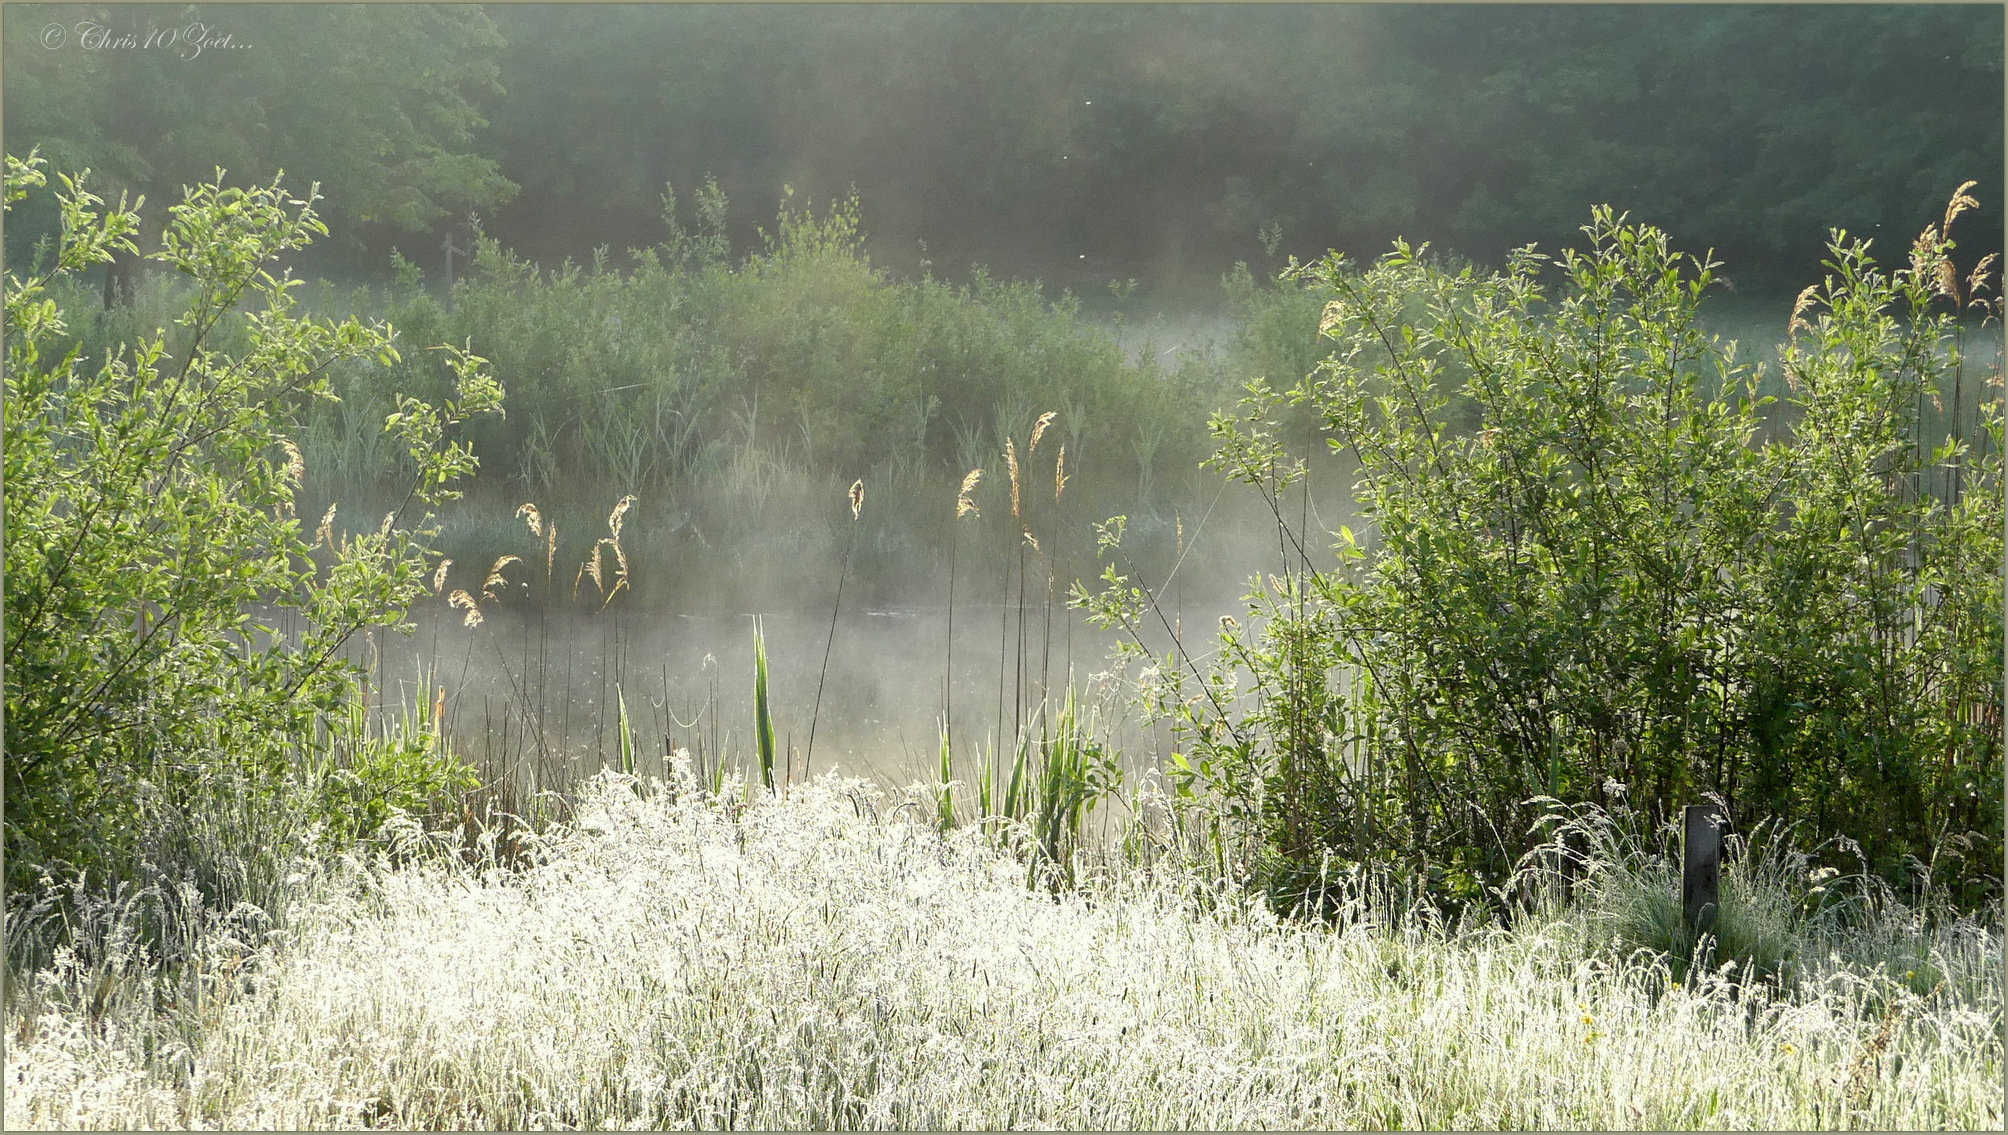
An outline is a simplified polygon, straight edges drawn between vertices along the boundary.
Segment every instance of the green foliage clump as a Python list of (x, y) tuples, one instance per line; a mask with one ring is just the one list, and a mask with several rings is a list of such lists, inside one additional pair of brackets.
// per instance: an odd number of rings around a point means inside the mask
[(439, 809), (479, 787), (479, 777), (449, 746), (443, 720), (444, 691), (437, 693), (429, 720), (419, 721), (410, 714), (382, 731), (372, 727), (368, 710), (359, 700), (350, 702), (319, 772), (308, 814), (319, 823), (322, 848), (339, 848), (375, 836), (398, 814), (424, 821), (443, 819)]
[[(6, 849), (10, 885), (30, 888), (44, 871), (82, 874), (96, 887), (189, 865), (157, 861), (159, 817), (196, 814), (220, 796), (275, 815), (315, 738), (358, 697), (360, 679), (343, 648), (359, 630), (395, 626), (422, 588), (430, 508), (457, 495), (451, 484), (476, 466), (470, 449), (446, 435), (465, 417), (497, 409), (504, 393), (476, 356), (448, 349), (453, 395), (439, 406), (406, 395), (376, 428), (404, 447), (413, 473), (401, 504), (365, 532), (337, 536), (331, 510), (310, 541), (294, 508), (305, 465), (296, 436), (309, 400), (329, 398), (328, 369), (355, 360), (396, 363), (392, 329), (383, 324), (309, 319), (295, 313), (294, 280), (271, 275), (271, 260), (327, 233), (312, 203), (268, 185), (226, 189), (218, 181), (187, 190), (153, 258), (193, 281), (174, 335), (158, 329), (89, 358), (77, 347), (52, 355), (66, 331), (49, 275), (7, 276), (5, 639)], [(138, 203), (103, 211), (79, 175), (58, 194), (64, 235), (52, 275), (70, 278), (121, 253), (137, 254)], [(8, 204), (46, 183), (39, 158), (7, 159)]]
[[(1114, 483), (1148, 470), (1188, 466), (1202, 454), (1205, 374), (1134, 360), (1084, 318), (1074, 296), (1048, 301), (1037, 284), (997, 281), (979, 269), (959, 287), (934, 278), (896, 280), (866, 256), (859, 201), (852, 196), (820, 209), (787, 200), (757, 249), (735, 261), (725, 232), (727, 201), (713, 182), (686, 201), (664, 195), (664, 242), (631, 252), (632, 267), (622, 271), (602, 249), (588, 266), (567, 262), (549, 273), (480, 235), (470, 271), (454, 285), (450, 311), (406, 282), (383, 295), (400, 324), (472, 346), (514, 376), (507, 418), (480, 426), (482, 448), (518, 455), (500, 471), (530, 494), (582, 483), (659, 498), (675, 495), (697, 510), (707, 497), (728, 499), (743, 516), (742, 494), (764, 503), (772, 493), (741, 491), (788, 471), (847, 484), (860, 473), (878, 472), (872, 481), (960, 476), (1036, 406), (1058, 408), (1073, 467), (1092, 482)], [(384, 385), (412, 380), (404, 368), (345, 372), (345, 398), (380, 397)]]
[[(1961, 287), (1944, 229), (1973, 201), (1961, 189), (1943, 221), (1918, 238), (1907, 267), (1885, 274), (1860, 241), (1835, 233), (1827, 280), (1801, 294), (1782, 361), (1791, 393), (1775, 408), (1735, 350), (1696, 325), (1716, 265), (1675, 254), (1663, 233), (1596, 210), (1586, 251), (1561, 256), (1562, 289), (1542, 284), (1546, 258), (1524, 248), (1497, 274), (1437, 267), (1404, 243), (1363, 273), (1335, 255), (1288, 273), (1330, 295), (1320, 325), (1330, 355), (1287, 395), (1255, 383), (1241, 418), (1217, 417), (1214, 466), (1263, 493), (1295, 569), (1257, 587), (1250, 626), (1227, 622), (1209, 672), (1188, 661), (1162, 665), (1159, 703), (1184, 738), (1179, 766), (1261, 850), (1269, 883), (1299, 900), (1332, 865), (1404, 864), (1403, 876), (1455, 902), (1483, 897), (1528, 847), (1531, 798), (1607, 804), (1620, 795), (1651, 815), (1717, 793), (1736, 815), (1851, 835), (1883, 878), (1953, 888), (1969, 903), (1998, 892), (2001, 839), (2001, 416), (1998, 396), (1982, 390), (1979, 415), (1964, 413), (1957, 316), (1985, 280), (1983, 265)], [(1340, 531), (1335, 562), (1323, 559), (1282, 501), (1305, 468), (1282, 439), (1289, 414), (1307, 407), (1354, 470), (1367, 532)], [(1112, 567), (1098, 607), (1110, 623), (1135, 622), (1150, 597)], [(1955, 411), (1930, 429), (1922, 407), (1946, 396)]]

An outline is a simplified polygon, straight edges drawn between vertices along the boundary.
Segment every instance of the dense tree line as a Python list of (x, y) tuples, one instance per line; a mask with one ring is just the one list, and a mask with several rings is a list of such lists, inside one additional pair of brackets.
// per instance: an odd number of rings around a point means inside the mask
[[(1117, 5), (668, 6), (9, 5), (5, 19), (7, 133), (10, 147), (37, 146), (62, 167), (95, 166), (104, 184), (171, 198), (221, 165), (252, 179), (273, 173), (344, 186), (331, 221), (347, 268), (374, 274), (394, 244), (435, 264), (442, 229), (480, 210), (490, 235), (542, 262), (653, 242), (663, 184), (698, 186), (708, 174), (740, 200), (777, 199), (785, 185), (823, 201), (858, 191), (881, 265), (958, 273), (974, 262), (1091, 291), (1121, 277), (1209, 286), (1235, 258), (1253, 258), (1264, 228), (1290, 252), (1374, 251), (1399, 234), (1493, 261), (1520, 243), (1566, 244), (1589, 205), (1608, 201), (1693, 247), (1716, 247), (1748, 286), (1800, 280), (1817, 265), (1829, 225), (1868, 235), (1915, 233), (1942, 187), (2002, 168), (2002, 11), (1991, 6)], [(84, 46), (78, 28), (94, 22), (114, 33), (182, 32), (180, 48)], [(198, 25), (236, 44), (189, 54), (186, 29)], [(1973, 217), (1970, 242), (1999, 245), (1999, 214)]]

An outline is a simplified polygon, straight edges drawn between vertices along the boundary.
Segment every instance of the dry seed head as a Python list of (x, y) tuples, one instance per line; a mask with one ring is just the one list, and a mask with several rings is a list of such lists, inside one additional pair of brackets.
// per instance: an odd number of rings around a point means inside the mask
[(387, 512), (379, 531), (379, 536), (387, 536), (391, 532), (396, 514), (395, 512)]
[(1818, 285), (1808, 285), (1797, 296), (1788, 321), (1788, 338), (1794, 337), (1799, 330), (1811, 331), (1811, 325), (1801, 317), (1814, 305)]
[(603, 538), (594, 544), (591, 553), (582, 564), (579, 575), (575, 577), (574, 596), (576, 598), (581, 581), (588, 576), (592, 579), (599, 591), (604, 595), (605, 591), (602, 570), (602, 560), (603, 548), (608, 541)]
[(511, 563), (522, 563), (521, 557), (505, 554), (494, 561), (482, 586), (485, 598), (497, 599), (493, 589), (498, 586), (506, 585), (506, 580), (502, 574), (502, 569)]
[(479, 610), (477, 602), (465, 589), (456, 589), (447, 597), (451, 608), (467, 611), (462, 624), (468, 628), (478, 627), (484, 619)]
[(1321, 314), (1318, 331), (1321, 336), (1325, 335), (1342, 322), (1344, 315), (1343, 305), (1340, 301), (1334, 300), (1326, 304)]
[(325, 512), (316, 531), (314, 546), (319, 546), (325, 544), (331, 547), (333, 543), (332, 522), (337, 512), (337, 503), (331, 503)]
[(516, 516), (526, 518), (527, 523), (530, 534), (534, 537), (543, 535), (543, 525), (540, 511), (534, 503), (526, 502), (516, 511)]
[(622, 496), (608, 516), (608, 525), (613, 537), (617, 540), (621, 533), (624, 516), (638, 500), (633, 494)]
[(1940, 230), (1948, 233), (1954, 220), (1963, 212), (1970, 208), (1977, 209), (1979, 202), (1966, 191), (1978, 184), (1976, 180), (1969, 179), (1957, 188), (1948, 204)]
[(1942, 279), (1941, 264), (1945, 260), (1942, 237), (1936, 225), (1928, 225), (1924, 231), (1916, 238), (1910, 251), (1910, 270), (1915, 278), (1932, 278), (1935, 284)]
[(966, 515), (980, 515), (980, 511), (972, 500), (971, 495), (983, 476), (984, 470), (980, 468), (974, 468), (963, 479), (957, 498), (955, 516), (958, 519)]
[(1066, 448), (1063, 442), (1056, 457), (1054, 484), (1054, 497), (1055, 503), (1059, 501), (1069, 478), (1066, 473)]
[(602, 543), (612, 548), (616, 559), (616, 575), (617, 579), (624, 582), (629, 575), (628, 564), (625, 558), (624, 550), (617, 540), (609, 539), (603, 539)]
[(1024, 542), (1031, 547), (1035, 554), (1042, 552), (1039, 544), (1034, 535), (1028, 530), (1023, 530), (1022, 534)]
[(1969, 295), (1976, 295), (1985, 290), (1987, 286), (1987, 275), (1997, 258), (1998, 254), (1990, 252), (1979, 261), (1969, 275), (1967, 283)]
[(1020, 518), (1020, 482), (1019, 467), (1013, 439), (1007, 437), (1005, 455), (1011, 490), (1011, 509), (1014, 520)]
[(287, 452), (286, 475), (288, 480), (296, 486), (301, 484), (304, 474), (304, 461), (300, 448), (289, 439), (280, 439), (279, 445)]
[(454, 561), (449, 557), (442, 559), (436, 570), (433, 580), (432, 586), (435, 596), (441, 593), (448, 569)]
[(862, 505), (864, 501), (864, 486), (861, 478), (856, 480), (850, 488), (848, 497), (854, 521), (860, 517)]
[(1057, 415), (1057, 411), (1048, 411), (1040, 416), (1035, 422), (1028, 445), (1028, 456), (1036, 451), (1037, 447), (1045, 432)]
[(612, 590), (607, 593), (600, 610), (604, 611), (619, 593), (628, 586), (625, 576), (617, 580)]

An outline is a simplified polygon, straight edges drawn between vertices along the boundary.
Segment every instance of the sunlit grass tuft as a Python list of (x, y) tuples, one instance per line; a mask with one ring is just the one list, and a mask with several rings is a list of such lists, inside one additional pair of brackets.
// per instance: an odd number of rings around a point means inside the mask
[(1802, 993), (1790, 998), (1716, 979), (1669, 986), (1663, 962), (1587, 953), (1566, 922), (1456, 930), (1341, 900), (1335, 929), (1288, 922), (1173, 866), (1099, 876), (1060, 894), (1026, 888), (1022, 866), (973, 828), (941, 836), (924, 804), (824, 776), (784, 798), (700, 793), (685, 766), (672, 784), (634, 793), (631, 779), (607, 775), (585, 792), (575, 825), (549, 831), (534, 866), (480, 872), (437, 860), (399, 869), (361, 864), (312, 889), (249, 980), (177, 1012), (200, 1012), (200, 1028), (131, 996), (89, 1015), (91, 970), (67, 962), (33, 977), (8, 1013), (6, 1126), (434, 1127), (577, 1126), (1267, 1128), (2000, 1128), (2003, 1049), (1998, 932), (1930, 939), (1948, 974), (1927, 996), (1877, 974), (1809, 958)]

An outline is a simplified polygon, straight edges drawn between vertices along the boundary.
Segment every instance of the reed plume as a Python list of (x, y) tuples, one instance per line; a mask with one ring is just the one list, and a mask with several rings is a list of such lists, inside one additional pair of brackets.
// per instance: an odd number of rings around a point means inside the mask
[(1028, 455), (1035, 453), (1042, 437), (1057, 415), (1057, 411), (1047, 411), (1036, 420), (1028, 444)]
[[(499, 602), (500, 598), (494, 588), (506, 585), (506, 579), (502, 573), (505, 567), (513, 563), (519, 564), (523, 562), (520, 557), (512, 554), (505, 554), (497, 559), (491, 566), (482, 586), (483, 599)], [(444, 576), (444, 564), (439, 576)]]
[(546, 540), (546, 587), (553, 572), (558, 531), (555, 522), (546, 523), (537, 505), (532, 502), (524, 502), (516, 512), (516, 516), (525, 519), (530, 534), (533, 538), (540, 537)]
[(1998, 257), (1997, 253), (1990, 252), (1979, 261), (1969, 275), (1967, 282), (1968, 296), (1975, 296), (1986, 289), (1988, 274)]
[(596, 542), (590, 554), (582, 564), (579, 574), (575, 578), (573, 595), (576, 600), (583, 579), (589, 576), (600, 591), (604, 593), (602, 570), (602, 542)]
[(1005, 456), (1010, 485), (1011, 510), (1014, 520), (1021, 519), (1020, 480), (1019, 464), (1016, 453), (1014, 440), (1008, 437), (1006, 441)]
[(980, 509), (974, 504), (971, 494), (980, 482), (985, 471), (980, 467), (971, 470), (963, 479), (957, 496), (955, 518), (959, 519), (968, 515), (980, 515)]
[(1811, 331), (1811, 324), (1803, 318), (1804, 313), (1813, 307), (1816, 301), (1818, 285), (1809, 285), (1798, 294), (1791, 310), (1787, 329), (1788, 339), (1795, 339), (1799, 331)]
[[(295, 489), (302, 484), (304, 477), (304, 459), (299, 446), (289, 439), (281, 438), (279, 443), (286, 453), (287, 457), (284, 471), (286, 479)], [(289, 496), (282, 503), (285, 516), (294, 516), (294, 500)]]

